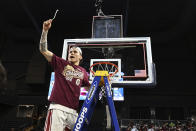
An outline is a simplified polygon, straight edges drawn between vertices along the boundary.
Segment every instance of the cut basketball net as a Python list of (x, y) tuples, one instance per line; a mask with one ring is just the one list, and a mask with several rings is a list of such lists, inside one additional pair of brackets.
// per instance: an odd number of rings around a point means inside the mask
[(59, 10), (57, 9), (55, 13), (53, 18), (52, 19), (53, 21), (56, 17), (56, 15)]
[(100, 62), (96, 63), (90, 66), (90, 71), (93, 75), (94, 76), (98, 75), (97, 74), (97, 72), (102, 71), (106, 71), (105, 74), (105, 76), (108, 76), (108, 79), (111, 83), (112, 81), (114, 76), (118, 71), (118, 66), (112, 63), (108, 62)]

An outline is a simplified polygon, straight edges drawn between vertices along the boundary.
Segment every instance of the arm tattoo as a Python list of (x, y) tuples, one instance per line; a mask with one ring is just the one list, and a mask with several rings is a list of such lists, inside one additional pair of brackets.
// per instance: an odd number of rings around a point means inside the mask
[(44, 43), (40, 43), (40, 51), (44, 52), (47, 51), (47, 43), (46, 42)]
[(47, 37), (48, 31), (42, 31), (40, 42), (41, 43), (47, 43)]
[(40, 48), (40, 51), (44, 51), (42, 52), (47, 51), (48, 47), (47, 49), (47, 36), (48, 32), (47, 31), (43, 31), (41, 36), (39, 48)]

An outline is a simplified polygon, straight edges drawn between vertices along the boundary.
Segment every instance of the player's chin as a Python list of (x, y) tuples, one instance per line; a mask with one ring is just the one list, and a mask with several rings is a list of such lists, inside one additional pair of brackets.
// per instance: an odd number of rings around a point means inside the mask
[(71, 61), (73, 63), (78, 61), (74, 58), (69, 59), (70, 63)]

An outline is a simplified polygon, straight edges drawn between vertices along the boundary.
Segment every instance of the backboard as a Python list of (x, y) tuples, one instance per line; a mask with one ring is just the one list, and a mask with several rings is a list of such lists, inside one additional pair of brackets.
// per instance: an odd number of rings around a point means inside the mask
[[(79, 65), (86, 69), (89, 74), (90, 74), (89, 68), (93, 64), (92, 61), (95, 60), (99, 61), (99, 59), (102, 60), (107, 60), (107, 59), (111, 61), (113, 59), (118, 61), (120, 58), (120, 65), (117, 66), (121, 68), (120, 71), (120, 75), (121, 79), (112, 82), (112, 86), (119, 87), (133, 87), (137, 86), (142, 87), (153, 87), (156, 83), (156, 78), (155, 67), (152, 59), (151, 42), (150, 37), (130, 37), (126, 38), (100, 38), (78, 39), (65, 39), (64, 42), (62, 56), (63, 59), (67, 59), (68, 54), (69, 50), (72, 46), (77, 46), (81, 48), (82, 49), (83, 59), (81, 64)], [(89, 80), (92, 81), (91, 77), (89, 77)]]

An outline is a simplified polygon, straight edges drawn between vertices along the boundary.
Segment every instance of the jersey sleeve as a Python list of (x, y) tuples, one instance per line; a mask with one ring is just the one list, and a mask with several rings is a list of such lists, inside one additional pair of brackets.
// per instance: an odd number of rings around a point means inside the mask
[(50, 63), (51, 66), (53, 67), (54, 71), (57, 71), (59, 68), (60, 67), (67, 65), (69, 63), (67, 61), (59, 57), (54, 54), (53, 53), (52, 60)]

